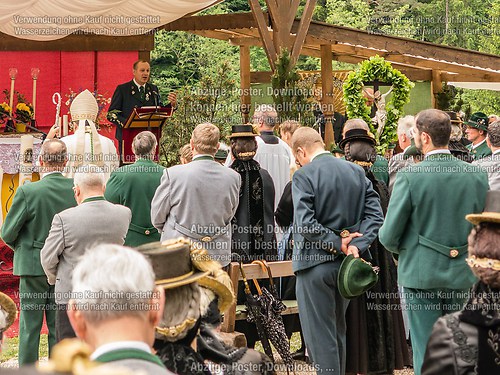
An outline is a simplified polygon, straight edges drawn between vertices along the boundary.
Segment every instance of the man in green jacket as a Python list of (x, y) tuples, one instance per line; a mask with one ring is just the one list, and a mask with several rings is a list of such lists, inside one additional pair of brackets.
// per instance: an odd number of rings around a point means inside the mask
[(451, 130), (451, 123), (448, 115), (440, 110), (430, 109), (421, 112), (417, 115), (414, 136), (416, 146), (425, 156), (421, 163), (407, 167), (399, 172), (390, 201), (385, 221), (379, 232), (380, 242), (390, 251), (398, 255), (398, 283), (403, 286), (407, 304), (414, 359), (414, 370), (416, 375), (420, 373), (427, 342), (430, 336), (433, 325), (440, 316), (460, 310), (467, 297), (469, 287), (474, 283), (475, 278), (465, 262), (467, 254), (467, 238), (472, 226), (464, 217), (469, 212), (482, 212), (488, 187), (487, 175), (476, 166), (471, 165), (452, 156), (448, 148)]
[(136, 157), (136, 163), (122, 167), (113, 172), (106, 186), (105, 197), (109, 202), (120, 204), (129, 208), (132, 212), (132, 220), (125, 241), (126, 246), (136, 247), (143, 244), (160, 240), (160, 235), (155, 227), (151, 224), (151, 202), (165, 169), (153, 162), (157, 143), (155, 135), (151, 132), (147, 131), (143, 131), (136, 136), (132, 143), (132, 149)]
[(40, 252), (48, 235), (54, 215), (68, 208), (76, 206), (76, 202), (73, 194), (73, 180), (63, 177), (62, 172), (67, 162), (67, 150), (64, 142), (55, 139), (45, 141), (41, 149), (40, 161), (42, 177), (40, 181), (20, 186), (17, 190), (10, 209), (4, 221), (1, 232), (2, 239), (14, 252), (14, 275), (20, 276), (19, 292), (20, 296), (20, 303), (19, 362), (20, 366), (36, 362), (38, 358), (39, 342), (44, 313), (49, 331), (49, 352), (56, 343), (55, 328), (55, 317), (54, 286), (49, 285), (40, 261)]
[(486, 140), (488, 128), (488, 119), (487, 115), (481, 112), (477, 112), (472, 114), (470, 118), (466, 123), (467, 128), (465, 132), (469, 141), (473, 142), (465, 147), (469, 149), (474, 160), (479, 160), (483, 158), (492, 154), (492, 152), (487, 143)]

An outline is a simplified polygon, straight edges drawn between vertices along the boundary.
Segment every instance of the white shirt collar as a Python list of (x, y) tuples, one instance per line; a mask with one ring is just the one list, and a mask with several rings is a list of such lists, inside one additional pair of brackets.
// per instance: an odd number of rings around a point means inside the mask
[(431, 155), (440, 154), (451, 154), (450, 150), (448, 149), (435, 149), (425, 154), (425, 158), (426, 158)]
[(330, 154), (330, 152), (325, 150), (321, 151), (319, 151), (312, 156), (310, 160), (311, 163), (317, 156), (324, 154)]
[(484, 140), (479, 143), (475, 145), (471, 144), (472, 149), (474, 149), (482, 145), (482, 144), (486, 142), (486, 137)]
[(500, 149), (497, 150), (492, 153), (493, 155), (497, 155), (500, 154)]
[(122, 349), (136, 349), (144, 351), (148, 353), (152, 353), (150, 346), (143, 342), (139, 341), (116, 341), (118, 342), (113, 342), (105, 344), (99, 347), (94, 351), (90, 357), (91, 361), (95, 359), (106, 353), (117, 350)]
[(142, 85), (138, 83), (135, 79), (134, 77), (133, 81), (134, 83), (138, 88), (142, 87), (146, 88), (145, 87), (146, 84)]

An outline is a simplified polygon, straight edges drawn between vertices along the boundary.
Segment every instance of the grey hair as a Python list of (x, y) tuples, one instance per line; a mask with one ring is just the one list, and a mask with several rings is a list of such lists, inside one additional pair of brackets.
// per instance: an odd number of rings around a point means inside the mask
[(408, 115), (403, 117), (398, 120), (397, 132), (398, 136), (404, 134), (410, 139), (413, 139), (413, 134), (411, 129), (416, 126), (415, 117), (411, 115)]
[(276, 110), (272, 105), (266, 104), (262, 104), (258, 106), (257, 106), (254, 112), (254, 116), (257, 117), (262, 118), (262, 120), (265, 126), (269, 128), (274, 128), (278, 123), (278, 115)]
[(155, 136), (152, 132), (148, 131), (142, 131), (134, 137), (132, 144), (132, 149), (134, 153), (137, 157), (144, 158), (151, 158), (154, 154), (157, 145), (157, 141)]
[(105, 184), (105, 178), (103, 169), (93, 164), (86, 164), (88, 165), (80, 166), (76, 171), (74, 177), (74, 185), (79, 187), (85, 191), (92, 189), (103, 187)]
[(126, 316), (146, 317), (149, 311), (156, 308), (150, 304), (155, 292), (155, 276), (151, 264), (142, 254), (131, 248), (113, 244), (101, 244), (87, 251), (74, 269), (72, 280), (73, 287), (72, 298), (75, 302), (77, 310), (81, 311), (85, 319), (91, 323), (97, 323)]
[[(201, 317), (200, 302), (200, 288), (196, 282), (171, 289), (165, 289), (165, 305), (162, 319), (158, 325), (161, 328), (175, 327), (180, 325), (188, 319), (191, 319), (197, 321)], [(183, 338), (186, 336), (189, 330), (194, 325), (191, 325), (177, 335), (173, 336), (167, 336), (157, 332), (156, 337), (167, 341), (174, 342)]]
[(493, 147), (500, 147), (500, 121), (495, 121), (488, 126), (488, 137), (490, 142)]

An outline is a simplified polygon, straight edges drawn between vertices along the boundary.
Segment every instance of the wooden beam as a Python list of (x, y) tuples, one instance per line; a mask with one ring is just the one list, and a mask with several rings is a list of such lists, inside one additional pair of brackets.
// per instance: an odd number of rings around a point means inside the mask
[(223, 15), (214, 15), (196, 16), (184, 17), (165, 25), (159, 27), (159, 29), (164, 29), (170, 31), (188, 31), (190, 32), (198, 30), (234, 29), (249, 28), (257, 27), (257, 24), (251, 12), (247, 12), (245, 13), (235, 13)]
[(150, 51), (139, 51), (138, 55), (138, 59), (141, 60), (145, 61), (150, 62)]
[[(312, 22), (309, 28), (309, 35), (335, 43), (346, 43), (370, 47), (376, 49), (388, 51), (392, 53), (406, 54), (424, 57), (442, 61), (453, 62), (497, 70), (500, 65), (500, 56), (446, 46), (404, 38), (382, 35), (374, 35), (367, 32), (349, 28), (331, 25), (319, 22)], [(298, 26), (297, 19), (294, 24)]]
[(447, 82), (500, 82), (500, 74), (494, 74), (496, 75), (489, 74), (477, 75), (457, 74), (453, 74), (442, 72), (441, 77), (442, 81)]
[(258, 26), (259, 33), (263, 42), (264, 49), (268, 58), (270, 65), (273, 71), (275, 70), (275, 63), (277, 59), (277, 53), (272, 41), (267, 31), (268, 31), (266, 21), (258, 0), (249, 0), (249, 3), (256, 22)]
[[(308, 32), (308, 29), (312, 19), (314, 8), (316, 4), (316, 0), (307, 0), (302, 17), (300, 21), (298, 33), (291, 51), (291, 56), (290, 65), (291, 67), (295, 66), (303, 45)], [(288, 33), (290, 33), (291, 25), (288, 29)]]
[(150, 51), (154, 49), (154, 34), (149, 34), (136, 36), (118, 37), (95, 35), (70, 35), (64, 38), (51, 41), (38, 41), (19, 39), (6, 34), (0, 33), (0, 51), (71, 51), (69, 52), (83, 51)]
[(335, 144), (333, 128), (334, 102), (332, 94), (333, 92), (333, 79), (332, 56), (331, 45), (321, 45), (321, 67), (322, 89), (322, 110), (325, 117), (325, 136), (324, 141), (327, 150), (330, 150), (333, 145)]
[(443, 90), (442, 85), (441, 72), (438, 70), (432, 70), (432, 81), (433, 91), (436, 95), (436, 93), (441, 93)]
[(240, 85), (241, 89), (240, 104), (240, 110), (242, 114), (243, 120), (244, 123), (248, 123), (251, 104), (250, 85), (250, 48), (247, 46), (240, 46)]

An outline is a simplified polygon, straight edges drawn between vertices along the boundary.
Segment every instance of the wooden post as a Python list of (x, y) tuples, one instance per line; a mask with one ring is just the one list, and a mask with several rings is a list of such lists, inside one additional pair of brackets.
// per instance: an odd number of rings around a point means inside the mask
[(327, 150), (330, 150), (333, 145), (335, 144), (333, 128), (334, 103), (333, 92), (333, 79), (332, 56), (332, 52), (331, 45), (321, 45), (321, 68), (322, 90), (322, 110), (325, 117), (325, 135), (324, 140)]
[(432, 107), (436, 109), (436, 94), (440, 93), (443, 91), (441, 78), (441, 71), (432, 69), (432, 73), (431, 92), (432, 96), (431, 101), (432, 99)]
[(240, 87), (241, 91), (240, 98), (240, 110), (242, 114), (243, 123), (249, 123), (249, 115), (251, 107), (250, 82), (250, 46), (240, 46)]

